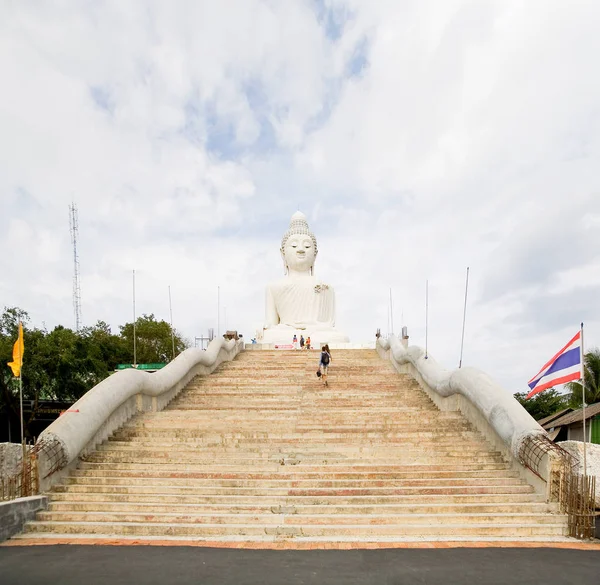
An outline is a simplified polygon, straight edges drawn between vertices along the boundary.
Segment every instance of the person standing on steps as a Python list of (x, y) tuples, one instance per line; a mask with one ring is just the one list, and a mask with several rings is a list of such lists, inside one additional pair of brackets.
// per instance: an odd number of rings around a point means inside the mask
[(305, 345), (305, 340), (303, 336), (304, 335), (301, 335), (300, 340), (300, 349), (303, 350)]
[(311, 349), (311, 340), (310, 336), (308, 336), (305, 343), (306, 349), (309, 350)]
[(294, 334), (292, 342), (293, 347), (295, 350), (298, 349), (298, 341), (297, 336), (298, 335)]
[(328, 380), (327, 382), (328, 373), (328, 369), (329, 365), (332, 360), (331, 355), (328, 344), (323, 345), (320, 357), (320, 361), (319, 368), (321, 372), (321, 378), (325, 386), (328, 386)]

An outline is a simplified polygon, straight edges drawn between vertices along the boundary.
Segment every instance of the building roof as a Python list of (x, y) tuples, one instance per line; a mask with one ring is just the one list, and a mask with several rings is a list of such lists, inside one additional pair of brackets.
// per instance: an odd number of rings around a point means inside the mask
[(574, 410), (569, 407), (564, 409), (563, 409), (552, 414), (537, 421), (540, 426), (544, 427), (547, 423), (551, 422), (564, 415)]
[[(563, 416), (551, 422), (545, 424), (543, 428), (554, 428), (572, 424), (582, 420), (583, 416), (583, 409), (578, 409)], [(585, 410), (585, 416), (586, 420), (592, 417), (600, 414), (600, 402), (587, 406)]]

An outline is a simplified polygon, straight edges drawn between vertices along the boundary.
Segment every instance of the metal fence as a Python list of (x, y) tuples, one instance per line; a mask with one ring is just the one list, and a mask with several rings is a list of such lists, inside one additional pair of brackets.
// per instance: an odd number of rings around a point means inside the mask
[(19, 466), (19, 470), (14, 473), (0, 476), (0, 501), (12, 500), (13, 499), (35, 495), (39, 494), (39, 484), (38, 461), (37, 457), (38, 451), (35, 447), (31, 448), (24, 447), (24, 456)]
[(579, 463), (578, 459), (554, 443), (547, 436), (539, 434), (526, 437), (521, 444), (519, 451), (519, 460), (528, 468), (544, 480), (540, 467), (546, 455), (554, 459), (556, 463), (550, 470), (549, 485), (550, 499), (559, 503), (560, 511), (568, 516), (568, 532), (569, 536), (580, 539), (590, 539), (594, 537), (595, 527), (595, 476), (580, 475), (577, 469)]
[(595, 476), (583, 475), (572, 473), (567, 473), (564, 478), (563, 496), (561, 504), (561, 507), (568, 516), (569, 536), (581, 539), (590, 539), (594, 537), (595, 529)]

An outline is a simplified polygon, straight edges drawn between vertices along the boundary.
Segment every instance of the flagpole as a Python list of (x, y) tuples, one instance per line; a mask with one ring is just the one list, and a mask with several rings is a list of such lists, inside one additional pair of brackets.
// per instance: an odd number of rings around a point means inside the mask
[(138, 366), (137, 365), (137, 358), (136, 337), (136, 309), (135, 304), (136, 298), (135, 300), (136, 295), (135, 290), (135, 269), (132, 272), (132, 279), (133, 315), (133, 347), (134, 367)]
[(173, 325), (172, 305), (171, 298), (171, 287), (169, 284), (168, 288), (169, 296), (170, 319), (171, 330), (172, 344), (172, 359), (175, 359), (175, 341)]
[(586, 405), (585, 396), (585, 383), (584, 344), (584, 340), (583, 321), (581, 324), (581, 344), (580, 348), (581, 352), (581, 370), (582, 392), (582, 400), (583, 432), (583, 457), (584, 477), (587, 476), (587, 471), (586, 446), (587, 442), (586, 431), (586, 422), (585, 409)]
[(217, 311), (217, 338), (220, 338), (220, 286), (218, 286), (217, 295), (217, 306), (218, 304)]
[(469, 267), (467, 267), (466, 272), (466, 278), (465, 293), (464, 302), (463, 321), (462, 328), (461, 343), (459, 365), (459, 370), (462, 366), (462, 362), (464, 342), (465, 324), (466, 320), (467, 300), (468, 289), (469, 271)]
[(393, 311), (392, 290), (391, 287), (389, 290), (390, 302), (390, 315), (391, 333), (393, 336), (394, 332), (394, 328)]
[[(19, 385), (20, 407), (20, 422), (21, 440), (21, 444), (24, 445), (24, 424), (23, 407), (23, 403), (22, 380), (22, 371), (20, 371), (19, 378)], [(22, 365), (21, 368), (22, 370)]]
[[(23, 403), (22, 377), (23, 361), (23, 351), (21, 351), (20, 359), (19, 380), (19, 389), (20, 411), (20, 427), (21, 435), (22, 457), (22, 485), (26, 484), (25, 483), (26, 455), (26, 449), (24, 437), (24, 426)], [(19, 319), (19, 338), (21, 338), (22, 324)]]
[(425, 319), (426, 317), (425, 330), (425, 359), (428, 359), (428, 280), (426, 280), (426, 312)]

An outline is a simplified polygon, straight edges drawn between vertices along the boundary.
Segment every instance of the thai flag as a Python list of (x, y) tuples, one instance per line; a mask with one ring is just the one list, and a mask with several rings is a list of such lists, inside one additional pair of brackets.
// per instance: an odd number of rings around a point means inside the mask
[(542, 369), (527, 383), (531, 390), (527, 397), (530, 398), (536, 394), (544, 390), (554, 386), (581, 379), (581, 329), (552, 359), (545, 364)]

